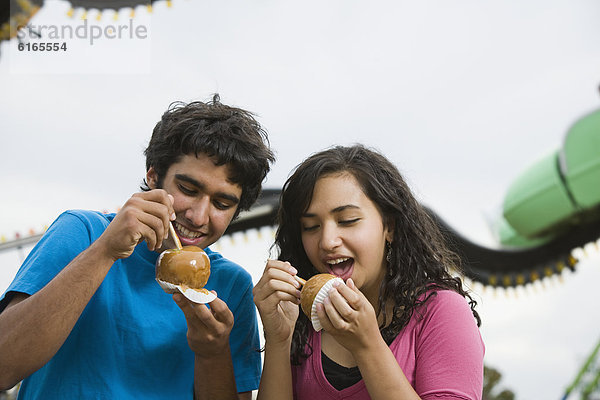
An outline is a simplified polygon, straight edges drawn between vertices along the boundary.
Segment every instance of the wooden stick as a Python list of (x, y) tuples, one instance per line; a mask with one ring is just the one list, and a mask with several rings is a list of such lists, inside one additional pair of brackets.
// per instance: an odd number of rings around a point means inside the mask
[(306, 280), (303, 279), (296, 275), (294, 275), (294, 277), (298, 282), (304, 286), (306, 284)]
[(169, 225), (171, 236), (172, 236), (177, 247), (177, 249), (181, 250), (182, 248), (181, 242), (180, 241), (177, 235), (173, 226), (172, 222), (170, 222)]

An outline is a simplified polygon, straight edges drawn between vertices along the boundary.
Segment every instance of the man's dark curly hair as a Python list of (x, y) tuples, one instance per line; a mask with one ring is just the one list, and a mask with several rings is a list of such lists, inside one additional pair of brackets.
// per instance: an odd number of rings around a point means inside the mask
[[(270, 164), (276, 159), (269, 147), (267, 133), (255, 119), (252, 113), (242, 109), (229, 106), (221, 103), (219, 95), (215, 94), (211, 101), (205, 103), (198, 101), (187, 104), (180, 102), (172, 103), (155, 127), (150, 141), (144, 153), (146, 157), (146, 171), (153, 167), (158, 176), (157, 187), (162, 187), (163, 181), (170, 166), (180, 161), (183, 156), (193, 154), (197, 156), (202, 153), (214, 158), (218, 165), (230, 165), (230, 181), (241, 186), (242, 194), (236, 216), (240, 211), (249, 209), (260, 194), (262, 182), (270, 169)], [(150, 190), (147, 183), (144, 179), (141, 190)]]
[[(361, 145), (348, 147), (337, 146), (312, 155), (299, 165), (283, 187), (278, 216), (278, 225), (274, 246), (280, 250), (279, 259), (290, 262), (298, 271), (298, 275), (307, 279), (318, 272), (309, 261), (302, 244), (300, 219), (309, 206), (317, 180), (330, 174), (349, 173), (355, 177), (364, 193), (377, 207), (387, 228), (393, 230), (392, 251), (388, 269), (380, 287), (378, 315), (383, 314), (380, 329), (383, 338), (389, 344), (407, 324), (414, 313), (434, 295), (436, 290), (453, 290), (467, 299), (478, 325), (482, 322), (475, 308), (477, 304), (463, 288), (460, 277), (450, 275), (450, 270), (459, 271), (460, 259), (448, 249), (439, 228), (416, 200), (396, 167), (382, 155)], [(301, 312), (296, 323), (291, 346), (291, 361), (298, 365), (312, 350), (306, 351), (310, 320)], [(384, 310), (390, 301), (393, 305), (392, 321), (386, 321)]]

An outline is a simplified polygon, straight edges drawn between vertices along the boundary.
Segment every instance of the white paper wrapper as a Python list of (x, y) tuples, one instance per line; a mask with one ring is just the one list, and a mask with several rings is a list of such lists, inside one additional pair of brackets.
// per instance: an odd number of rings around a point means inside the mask
[(171, 283), (157, 279), (156, 280), (165, 292), (171, 294), (175, 293), (178, 291), (184, 295), (188, 299), (196, 303), (203, 304), (208, 303), (212, 301), (217, 297), (214, 293), (210, 292), (204, 293), (200, 291), (195, 290), (191, 288), (185, 288), (180, 285), (175, 285)]
[(311, 308), (311, 321), (314, 329), (318, 332), (323, 329), (322, 327), (316, 311), (316, 305), (322, 303), (328, 296), (329, 290), (333, 287), (333, 283), (337, 281), (344, 285), (344, 281), (340, 278), (331, 279), (324, 284), (316, 295)]

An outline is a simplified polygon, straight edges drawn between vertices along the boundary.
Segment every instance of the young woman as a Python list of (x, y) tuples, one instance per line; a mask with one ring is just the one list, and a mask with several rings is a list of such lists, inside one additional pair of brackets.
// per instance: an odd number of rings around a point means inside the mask
[[(263, 323), (265, 338), (265, 358), (258, 399), (470, 399), (482, 399), (484, 345), (478, 329), (480, 318), (474, 309), (476, 303), (462, 287), (461, 280), (448, 272), (459, 268), (458, 261), (446, 247), (439, 230), (414, 198), (399, 172), (391, 162), (377, 152), (359, 145), (350, 147), (334, 147), (311, 156), (298, 166), (283, 188), (275, 245), (280, 249), (279, 260), (270, 260), (254, 290), (254, 299)], [(334, 287), (316, 312), (324, 330), (315, 333), (309, 320), (298, 308), (301, 285), (294, 278), (295, 274), (306, 279), (317, 273), (330, 273), (341, 277), (345, 282)]]

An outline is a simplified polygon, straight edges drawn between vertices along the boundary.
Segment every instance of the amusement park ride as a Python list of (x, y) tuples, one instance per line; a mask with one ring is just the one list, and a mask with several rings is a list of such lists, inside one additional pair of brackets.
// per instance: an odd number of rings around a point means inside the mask
[[(574, 250), (592, 242), (596, 247), (600, 234), (600, 109), (579, 118), (566, 133), (562, 146), (544, 158), (533, 164), (514, 180), (506, 192), (503, 203), (502, 214), (492, 225), (497, 237), (496, 247), (488, 247), (475, 243), (460, 234), (432, 209), (428, 209), (429, 214), (439, 225), (452, 249), (463, 258), (463, 274), (468, 278), (489, 287), (512, 287), (526, 285), (561, 273), (565, 268), (574, 270), (578, 261), (572, 256)], [(275, 225), (280, 189), (265, 189), (255, 207), (241, 215), (230, 227), (226, 234)], [(2, 9), (0, 13), (0, 41), (15, 38), (17, 27), (25, 27), (31, 18), (43, 5), (43, 0), (10, 0), (10, 10)], [(577, 392), (585, 399), (600, 392), (600, 379), (599, 342), (573, 383), (567, 390), (564, 399)], [(154, 1), (115, 1), (71, 0), (71, 15), (78, 10), (94, 9), (101, 13), (109, 9), (116, 10), (144, 5), (150, 10)], [(42, 235), (34, 235), (0, 243), (0, 251), (35, 243)]]
[[(486, 286), (505, 287), (524, 285), (562, 272), (565, 267), (574, 270), (577, 261), (572, 254), (572, 250), (583, 247), (590, 242), (596, 245), (596, 240), (600, 238), (600, 109), (579, 119), (568, 131), (562, 147), (525, 170), (510, 186), (504, 199), (502, 216), (493, 223), (499, 243), (493, 248), (480, 245), (471, 241), (460, 234), (431, 209), (426, 209), (444, 233), (452, 249), (462, 257), (465, 276)], [(229, 233), (275, 224), (278, 205), (279, 189), (266, 189), (254, 207), (230, 226)]]
[[(507, 287), (524, 285), (560, 273), (565, 268), (574, 269), (577, 261), (571, 254), (573, 249), (595, 242), (600, 236), (600, 109), (579, 119), (568, 131), (561, 147), (523, 172), (507, 190), (503, 204), (502, 216), (493, 223), (498, 242), (495, 248), (481, 246), (462, 236), (431, 209), (427, 211), (440, 226), (452, 247), (464, 259), (464, 274), (469, 278), (486, 286)], [(9, 9), (4, 5), (0, 10), (0, 41), (16, 37), (17, 30), (24, 27), (44, 4), (44, 0), (9, 0)], [(274, 224), (278, 205), (279, 189), (266, 189), (254, 208), (240, 217), (230, 228), (229, 233)], [(139, 5), (151, 11), (155, 1), (147, 0), (69, 0), (71, 7), (67, 15), (87, 18), (88, 11), (95, 10), (97, 18), (109, 11), (117, 12), (124, 8), (131, 10), (130, 18)], [(38, 239), (40, 235), (34, 235), (29, 238), (20, 238), (10, 243), (0, 243), (0, 251), (5, 248), (23, 245)]]
[[(544, 158), (533, 164), (514, 180), (506, 192), (503, 203), (503, 213), (493, 224), (498, 241), (495, 247), (486, 247), (471, 241), (460, 234), (432, 209), (426, 209), (444, 233), (451, 248), (462, 257), (464, 276), (487, 287), (509, 287), (522, 286), (560, 274), (567, 268), (574, 271), (578, 260), (572, 255), (574, 249), (583, 248), (590, 243), (597, 247), (600, 236), (600, 110), (596, 110), (577, 120), (568, 131), (561, 147)], [(265, 189), (257, 202), (249, 211), (241, 213), (238, 219), (231, 224), (225, 235), (276, 225), (280, 189)], [(581, 400), (600, 393), (600, 341), (584, 364), (565, 394), (564, 400), (568, 399), (571, 394), (580, 393)], [(43, 234), (36, 234), (0, 243), (0, 251), (22, 247), (36, 243)]]

